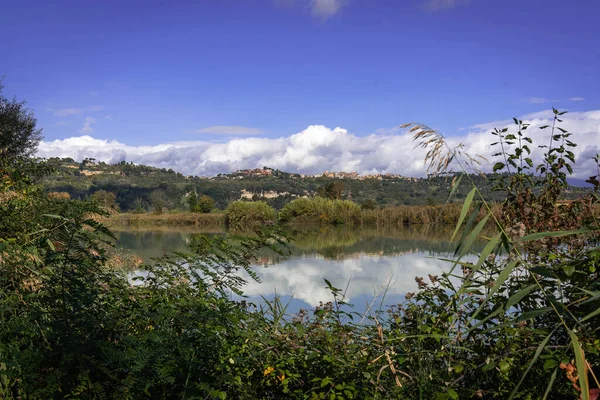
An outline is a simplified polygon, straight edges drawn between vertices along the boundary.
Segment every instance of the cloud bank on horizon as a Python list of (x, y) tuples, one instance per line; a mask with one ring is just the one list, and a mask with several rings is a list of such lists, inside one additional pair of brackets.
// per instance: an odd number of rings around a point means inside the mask
[[(302, 131), (287, 137), (275, 138), (262, 138), (258, 137), (236, 138), (220, 143), (204, 141), (193, 141), (166, 143), (152, 146), (132, 146), (118, 141), (97, 139), (87, 135), (40, 143), (37, 154), (41, 157), (69, 157), (79, 161), (85, 158), (94, 158), (98, 161), (113, 163), (124, 161), (164, 168), (169, 168), (187, 175), (213, 176), (219, 173), (227, 173), (242, 169), (259, 168), (266, 166), (290, 172), (313, 174), (329, 171), (354, 171), (361, 174), (394, 173), (414, 177), (425, 176), (427, 172), (423, 160), (427, 151), (416, 147), (410, 132), (396, 128), (379, 130), (375, 133), (367, 136), (357, 136), (341, 128), (331, 129), (321, 125), (311, 125)], [(600, 150), (600, 110), (567, 113), (561, 127), (574, 134), (571, 140), (579, 145), (574, 150), (576, 161), (573, 178), (586, 178), (596, 173), (596, 168), (592, 159)], [(489, 172), (494, 162), (490, 145), (494, 138), (490, 133), (494, 127), (501, 128), (510, 126), (507, 120), (471, 126), (463, 135), (448, 137), (449, 146), (454, 146), (463, 143), (465, 151), (471, 155), (480, 154), (490, 161), (480, 167), (485, 172)], [(545, 111), (520, 117), (531, 124), (528, 133), (537, 145), (547, 143), (550, 130), (539, 130), (540, 125), (552, 125), (552, 111)], [(534, 161), (537, 165), (541, 160), (542, 150), (536, 148)]]

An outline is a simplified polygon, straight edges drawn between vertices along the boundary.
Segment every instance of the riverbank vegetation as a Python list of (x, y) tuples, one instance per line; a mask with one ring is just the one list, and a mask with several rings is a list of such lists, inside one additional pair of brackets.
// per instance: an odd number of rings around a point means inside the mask
[(361, 211), (361, 207), (357, 204), (351, 201), (347, 200), (332, 199), (323, 197), (317, 197), (313, 198), (302, 198), (294, 200), (284, 206), (279, 214), (280, 221), (285, 222), (292, 221), (339, 225), (343, 224), (350, 225), (356, 224), (360, 221)]
[(231, 228), (246, 228), (258, 225), (270, 224), (274, 224), (277, 219), (277, 211), (265, 202), (259, 201), (254, 202), (236, 201), (231, 203), (230, 203), (225, 212), (225, 218), (227, 226)]
[[(406, 295), (406, 302), (387, 308), (372, 305), (363, 316), (354, 314), (342, 291), (325, 281), (332, 301), (290, 316), (279, 299), (258, 306), (230, 299), (229, 293), (243, 293), (242, 270), (252, 279), (258, 279), (251, 266), (255, 254), (264, 247), (285, 254), (286, 240), (274, 226), (261, 229), (255, 235), (233, 242), (220, 236), (196, 238), (187, 251), (166, 256), (132, 276), (110, 267), (105, 247), (113, 234), (93, 217), (107, 213), (95, 202), (49, 196), (39, 182), (53, 166), (29, 158), (31, 148), (12, 153), (0, 147), (0, 357), (0, 397), (10, 399), (143, 399), (359, 399), (419, 398), (424, 399), (493, 398), (592, 398), (598, 395), (600, 355), (600, 292), (598, 232), (598, 176), (590, 179), (596, 191), (565, 206), (556, 204), (564, 191), (571, 163), (569, 132), (554, 130), (539, 171), (528, 169), (526, 124), (517, 120), (515, 133), (496, 131), (503, 159), (494, 169), (510, 168), (510, 176), (498, 176), (496, 183), (505, 198), (499, 219), (475, 184), (466, 194), (452, 238), (457, 248), (445, 274), (416, 278), (415, 291)], [(36, 144), (35, 123), (22, 124), (23, 109), (0, 118), (0, 130), (7, 136), (16, 129)], [(462, 156), (456, 149), (447, 149), (443, 136), (419, 124), (415, 129), (416, 139), (436, 142), (449, 154), (432, 154), (433, 161)], [(474, 258), (467, 258), (489, 219), (497, 228)], [(556, 120), (565, 118), (555, 110)], [(264, 216), (275, 217), (267, 208)]]
[[(282, 224), (306, 224), (320, 226), (335, 226), (342, 225), (365, 228), (372, 227), (407, 227), (421, 225), (441, 227), (454, 226), (460, 217), (461, 205), (452, 203), (435, 206), (401, 206), (373, 209), (364, 209), (358, 204), (348, 200), (336, 200), (317, 197), (296, 199), (290, 202), (279, 212), (264, 202), (254, 202), (242, 201), (234, 202), (223, 212), (200, 213), (186, 212), (140, 213), (121, 213), (113, 212), (103, 221), (113, 228), (140, 227), (186, 226), (201, 229), (228, 225), (235, 229), (243, 229), (266, 223), (278, 221)], [(500, 211), (499, 204), (491, 203), (491, 208), (497, 215)], [(482, 211), (479, 219), (485, 215)]]
[(144, 227), (183, 226), (201, 228), (225, 226), (225, 213), (206, 213), (184, 212), (170, 212), (168, 213), (124, 213), (112, 214), (103, 221), (112, 227)]

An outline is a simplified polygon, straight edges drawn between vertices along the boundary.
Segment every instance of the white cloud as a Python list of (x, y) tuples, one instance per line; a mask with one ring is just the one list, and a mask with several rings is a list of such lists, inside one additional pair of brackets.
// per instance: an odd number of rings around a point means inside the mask
[(450, 9), (469, 2), (471, 0), (426, 0), (424, 4), (425, 10), (434, 12), (439, 11), (446, 9)]
[[(478, 124), (471, 126), (468, 128), (466, 128), (466, 130), (471, 131), (485, 131), (490, 130), (496, 127), (503, 127), (508, 125), (513, 121), (511, 120), (498, 120), (500, 121), (495, 121), (486, 123)], [(465, 131), (465, 128), (461, 129)]]
[(565, 99), (560, 100), (562, 99), (557, 100), (555, 99), (551, 100), (546, 98), (538, 97), (530, 97), (525, 99), (525, 101), (531, 104), (543, 104), (553, 102), (564, 102), (566, 101), (571, 102), (575, 102), (584, 101), (585, 99), (586, 98), (580, 97), (572, 97)]
[(91, 107), (77, 108), (65, 108), (54, 110), (54, 115), (60, 117), (66, 117), (75, 115), (79, 115), (85, 112), (90, 112), (99, 111), (103, 108), (100, 106), (89, 106)]
[(79, 108), (63, 108), (65, 109), (60, 109), (55, 111), (54, 114), (56, 116), (63, 117), (80, 114), (83, 110)]
[[(328, 279), (336, 287), (345, 287), (349, 283), (345, 294), (347, 299), (356, 304), (365, 296), (381, 296), (384, 292), (388, 296), (401, 295), (407, 292), (415, 290), (416, 285), (412, 277), (419, 276), (425, 277), (429, 274), (437, 275), (449, 269), (449, 265), (432, 258), (427, 258), (426, 254), (415, 249), (406, 253), (385, 257), (364, 254), (360, 254), (356, 257), (338, 261), (335, 268), (331, 268), (331, 261), (318, 257), (306, 257), (288, 260), (284, 263), (273, 266), (255, 268), (254, 271), (260, 276), (260, 283), (248, 278), (247, 284), (244, 288), (244, 294), (248, 296), (258, 296), (276, 287), (278, 295), (291, 295), (315, 307), (321, 301), (325, 302), (331, 300), (331, 292), (324, 284), (324, 279)], [(393, 283), (387, 288), (388, 281)], [(411, 277), (411, 279), (403, 279), (403, 277)]]
[(338, 13), (342, 7), (346, 4), (348, 0), (273, 0), (275, 5), (288, 8), (294, 7), (298, 3), (307, 5), (312, 15), (317, 18), (326, 19)]
[(345, 4), (347, 0), (311, 0), (310, 5), (312, 15), (322, 18), (328, 18), (336, 14)]
[(93, 132), (94, 130), (91, 126), (95, 121), (95, 119), (91, 117), (86, 117), (84, 123), (83, 127), (81, 128), (79, 132), (83, 134), (89, 134)]
[(199, 129), (192, 132), (193, 133), (213, 134), (228, 135), (257, 135), (265, 132), (262, 129), (250, 127), (238, 126), (211, 126), (205, 128)]
[[(361, 173), (397, 173), (407, 176), (424, 176), (426, 172), (423, 161), (426, 151), (419, 148), (415, 150), (411, 132), (388, 129), (363, 137), (352, 134), (341, 128), (332, 129), (318, 125), (313, 125), (294, 135), (278, 138), (238, 138), (219, 143), (204, 141), (194, 141), (167, 143), (154, 146), (132, 146), (120, 142), (96, 139), (88, 135), (40, 143), (37, 155), (43, 157), (71, 157), (78, 160), (88, 157), (111, 163), (124, 160), (163, 168), (171, 168), (184, 174), (203, 175), (213, 175), (242, 169), (266, 166), (286, 171), (312, 174), (326, 171), (355, 171)], [(564, 115), (564, 121), (561, 126), (574, 134), (571, 139), (579, 145), (573, 150), (578, 160), (574, 170), (574, 178), (588, 178), (595, 170), (591, 157), (600, 150), (600, 110), (582, 112), (575, 112)], [(506, 120), (493, 123), (475, 125), (459, 136), (448, 136), (448, 144), (452, 146), (463, 143), (468, 154), (480, 154), (488, 158), (490, 163), (482, 166), (483, 171), (490, 171), (494, 159), (490, 156), (493, 152), (489, 145), (493, 140), (491, 133), (493, 127), (502, 128), (509, 125)], [(544, 111), (519, 117), (531, 123), (528, 133), (536, 144), (546, 143), (550, 132), (538, 128), (543, 125), (552, 124), (552, 111)], [(542, 162), (539, 149), (533, 158), (536, 163)]]
[(547, 98), (535, 97), (530, 97), (525, 100), (531, 104), (542, 104), (547, 103), (551, 100), (545, 99)]

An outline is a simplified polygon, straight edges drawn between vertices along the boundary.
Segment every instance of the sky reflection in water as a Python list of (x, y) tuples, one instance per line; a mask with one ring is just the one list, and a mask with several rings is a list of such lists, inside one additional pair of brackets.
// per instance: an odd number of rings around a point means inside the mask
[[(268, 299), (273, 298), (276, 292), (285, 303), (293, 296), (288, 311), (294, 312), (301, 308), (312, 308), (320, 303), (332, 300), (332, 296), (324, 281), (328, 279), (332, 285), (346, 291), (347, 301), (355, 306), (355, 310), (361, 312), (377, 297), (375, 303), (377, 308), (389, 283), (384, 301), (384, 305), (397, 304), (404, 300), (404, 293), (416, 290), (415, 276), (425, 277), (429, 274), (438, 275), (449, 268), (449, 264), (436, 258), (450, 256), (451, 244), (445, 239), (451, 236), (447, 232), (420, 227), (416, 229), (377, 230), (371, 229), (352, 230), (344, 229), (295, 229), (288, 232), (293, 239), (290, 256), (285, 258), (272, 253), (265, 253), (260, 255), (256, 271), (261, 280), (261, 284), (250, 279), (244, 290), (248, 300), (257, 303), (262, 301), (261, 295)], [(118, 233), (118, 246), (130, 249), (140, 255), (146, 262), (171, 250), (182, 250), (196, 233), (188, 232), (150, 231), (133, 232), (124, 231)]]

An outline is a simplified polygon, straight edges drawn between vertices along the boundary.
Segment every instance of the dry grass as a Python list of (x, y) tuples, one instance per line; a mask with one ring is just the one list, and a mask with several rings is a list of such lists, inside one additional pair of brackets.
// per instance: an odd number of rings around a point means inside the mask
[[(402, 206), (392, 207), (376, 210), (363, 210), (361, 214), (361, 219), (360, 223), (363, 225), (381, 227), (402, 227), (414, 225), (435, 225), (452, 226), (457, 224), (461, 212), (462, 204), (456, 203), (443, 205), (433, 206)], [(499, 216), (501, 207), (500, 205), (492, 205), (493, 212)], [(486, 214), (482, 209), (480, 219)]]
[(400, 126), (402, 128), (410, 128), (409, 132), (414, 133), (413, 137), (413, 141), (417, 142), (416, 146), (428, 150), (425, 157), (424, 162), (427, 166), (427, 171), (434, 174), (444, 173), (452, 170), (451, 167), (453, 161), (457, 160), (461, 163), (461, 167), (471, 169), (478, 173), (478, 168), (482, 162), (487, 162), (486, 158), (480, 155), (471, 155), (465, 152), (462, 142), (452, 148), (450, 147), (442, 134), (426, 125), (418, 123), (408, 123)]
[(187, 212), (183, 213), (164, 213), (160, 214), (152, 213), (141, 214), (131, 213), (125, 213), (112, 215), (104, 221), (112, 228), (125, 227), (129, 228), (134, 227), (141, 227), (146, 226), (150, 227), (173, 226), (204, 227), (224, 227), (225, 223), (225, 215), (221, 213), (207, 214), (203, 214)]
[(106, 249), (107, 253), (107, 260), (106, 265), (111, 268), (116, 270), (129, 271), (135, 270), (139, 268), (143, 263), (142, 258), (137, 255), (129, 250), (112, 247), (109, 247)]
[[(452, 226), (456, 224), (460, 215), (462, 204), (452, 204), (432, 206), (401, 206), (391, 207), (375, 210), (359, 210), (356, 220), (348, 225), (357, 225), (366, 227), (385, 228), (404, 227), (417, 225)], [(186, 229), (192, 232), (197, 232), (200, 228), (203, 232), (216, 233), (225, 232), (225, 214), (211, 214), (183, 213), (172, 213), (156, 214), (152, 213), (142, 214), (129, 213), (115, 214), (101, 220), (115, 231), (124, 230), (161, 230)], [(323, 223), (319, 218), (295, 219), (294, 222), (303, 221), (311, 225)], [(500, 205), (492, 205), (493, 212), (499, 216), (500, 212)]]

